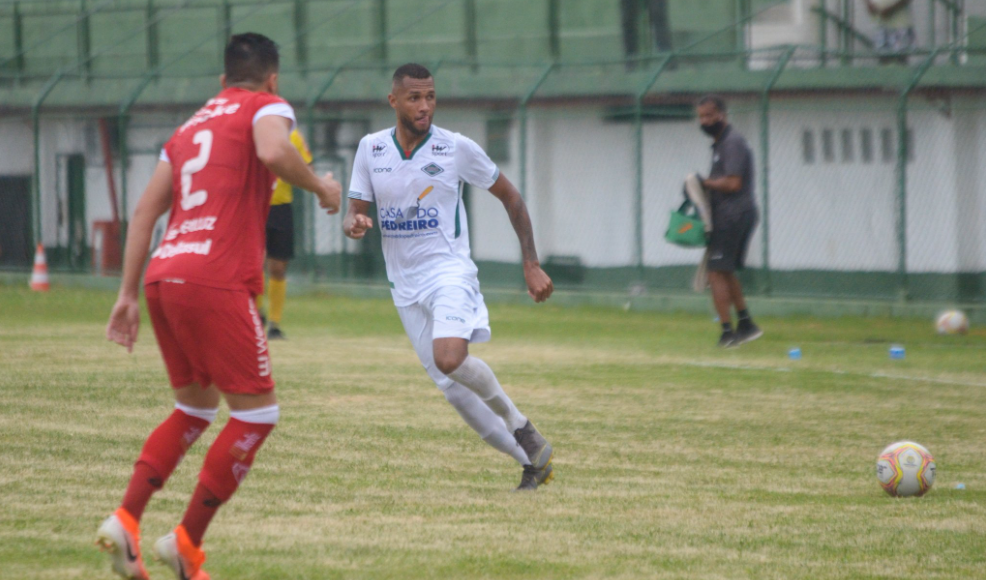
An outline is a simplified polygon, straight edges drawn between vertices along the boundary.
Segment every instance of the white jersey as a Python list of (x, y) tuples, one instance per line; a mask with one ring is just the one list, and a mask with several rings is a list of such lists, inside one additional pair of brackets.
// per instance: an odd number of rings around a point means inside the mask
[(348, 197), (377, 203), (377, 224), (380, 228), (388, 278), (396, 306), (405, 306), (419, 302), (441, 286), (451, 285), (478, 288), (477, 267), (471, 258), (467, 223), (461, 197), (463, 182), (488, 191), (499, 176), (499, 170), (485, 152), (471, 139), (433, 125), (429, 135), (408, 155), (397, 142), (394, 127), (367, 135), (361, 140), (355, 157)]

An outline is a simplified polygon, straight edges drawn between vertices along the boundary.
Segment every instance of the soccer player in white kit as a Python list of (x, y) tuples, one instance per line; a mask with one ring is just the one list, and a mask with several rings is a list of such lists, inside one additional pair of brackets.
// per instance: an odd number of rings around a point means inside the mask
[(532, 490), (552, 480), (553, 447), (515, 406), (486, 362), (468, 354), (468, 343), (490, 340), (488, 313), (479, 286), (476, 264), (471, 259), (467, 224), (461, 196), (463, 182), (487, 190), (502, 201), (521, 244), (524, 274), (530, 296), (541, 303), (553, 293), (553, 284), (538, 262), (529, 214), (518, 191), (474, 141), (462, 135), (431, 125), (436, 103), (434, 80), (426, 67), (409, 63), (395, 70), (389, 101), (397, 116), (397, 126), (362, 137), (352, 169), (348, 211), (343, 224), (346, 236), (360, 240), (375, 221), (368, 213), (372, 202), (376, 202), (387, 274), (400, 318), (423, 366), (451, 405), (487, 444), (514, 458), (524, 468), (519, 490)]

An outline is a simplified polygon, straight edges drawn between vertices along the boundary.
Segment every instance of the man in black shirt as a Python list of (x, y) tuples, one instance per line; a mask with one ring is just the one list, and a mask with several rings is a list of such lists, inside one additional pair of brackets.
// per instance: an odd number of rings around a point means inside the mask
[[(724, 348), (733, 347), (759, 338), (764, 333), (753, 323), (746, 305), (741, 285), (734, 272), (743, 268), (749, 243), (758, 218), (753, 194), (754, 164), (752, 152), (744, 137), (727, 122), (727, 111), (725, 103), (720, 97), (710, 95), (699, 99), (697, 106), (697, 114), (703, 132), (714, 139), (712, 165), (708, 179), (702, 179), (702, 185), (709, 193), (713, 226), (708, 247), (708, 269), (714, 304), (722, 326), (722, 333), (718, 345)], [(733, 331), (730, 314), (730, 305), (736, 308), (738, 318), (737, 329)]]

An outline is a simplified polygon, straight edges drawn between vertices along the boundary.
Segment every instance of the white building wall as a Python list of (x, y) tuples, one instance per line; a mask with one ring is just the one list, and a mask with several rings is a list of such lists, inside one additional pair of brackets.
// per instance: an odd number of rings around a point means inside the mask
[[(885, 107), (861, 103), (838, 103), (826, 110), (811, 101), (789, 101), (771, 108), (770, 211), (770, 263), (772, 268), (793, 270), (810, 269), (836, 269), (850, 271), (894, 271), (897, 265), (894, 163), (883, 161), (880, 141), (882, 129), (894, 127), (894, 116), (890, 108), (891, 100), (886, 100)], [(873, 159), (869, 163), (861, 159), (861, 137), (863, 129), (870, 129), (873, 141)], [(815, 161), (806, 163), (803, 154), (803, 141), (807, 130), (814, 144)], [(852, 159), (844, 158), (842, 139), (843, 131), (849, 131), (853, 145)], [(823, 140), (827, 130), (831, 136), (833, 158), (826, 159)]]
[[(865, 98), (777, 97), (770, 107), (770, 265), (785, 270), (897, 271), (896, 98), (889, 96)], [(512, 123), (510, 159), (500, 168), (526, 195), (541, 260), (553, 255), (578, 257), (589, 267), (622, 267), (636, 265), (634, 135), (633, 123), (606, 121), (601, 107), (531, 107), (528, 128), (527, 187), (520, 183), (520, 122)], [(950, 103), (929, 102), (913, 96), (909, 124), (914, 134), (913, 161), (908, 164), (908, 269), (913, 272), (976, 272), (986, 270), (986, 173), (982, 159), (986, 146), (986, 98), (954, 96)], [(648, 122), (643, 125), (643, 207), (644, 265), (651, 267), (695, 264), (701, 252), (668, 245), (663, 238), (669, 212), (680, 204), (682, 179), (692, 170), (706, 175), (710, 164), (710, 143), (693, 120)], [(65, 155), (80, 153), (86, 156), (87, 218), (92, 242), (92, 222), (112, 219), (96, 120), (59, 118), (42, 121), (41, 172), (43, 239), (47, 245), (66, 244), (58, 215), (66, 197)], [(474, 191), (469, 213), (475, 259), (516, 263), (521, 258), (516, 237), (499, 200), (484, 191)], [(131, 122), (127, 209), (130, 216), (157, 162), (157, 151), (181, 118), (137, 114)], [(33, 154), (29, 119), (0, 120), (0, 174), (32, 174)], [(756, 193), (761, 209), (760, 116), (755, 100), (732, 103), (731, 121), (747, 138), (757, 160)], [(486, 111), (457, 108), (442, 112), (435, 122), (486, 145)], [(321, 253), (339, 252), (343, 246), (338, 216), (317, 216), (317, 250)], [(384, 108), (367, 116), (371, 132), (394, 124), (393, 112)], [(756, 268), (762, 263), (762, 222), (751, 243), (748, 264)], [(893, 134), (889, 160), (883, 156), (882, 132)], [(863, 132), (871, 135), (872, 159), (863, 159)], [(806, 131), (814, 147), (814, 161), (805, 160)], [(829, 132), (832, 140), (831, 159), (827, 158), (822, 136)], [(347, 174), (351, 168), (351, 152), (345, 152), (341, 163)], [(359, 251), (355, 243), (346, 241), (347, 252)], [(121, 195), (119, 165), (115, 177)], [(849, 152), (842, 140), (848, 134)]]

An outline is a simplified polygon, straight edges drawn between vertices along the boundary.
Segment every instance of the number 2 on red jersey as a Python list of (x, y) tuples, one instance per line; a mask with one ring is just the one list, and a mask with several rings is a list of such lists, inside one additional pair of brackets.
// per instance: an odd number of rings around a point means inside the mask
[(211, 130), (200, 130), (193, 136), (192, 143), (200, 146), (197, 156), (185, 162), (180, 169), (181, 179), (181, 197), (180, 204), (182, 209), (187, 211), (204, 204), (209, 196), (205, 189), (192, 192), (192, 179), (194, 174), (204, 169), (208, 162), (211, 152), (213, 140), (213, 134)]

